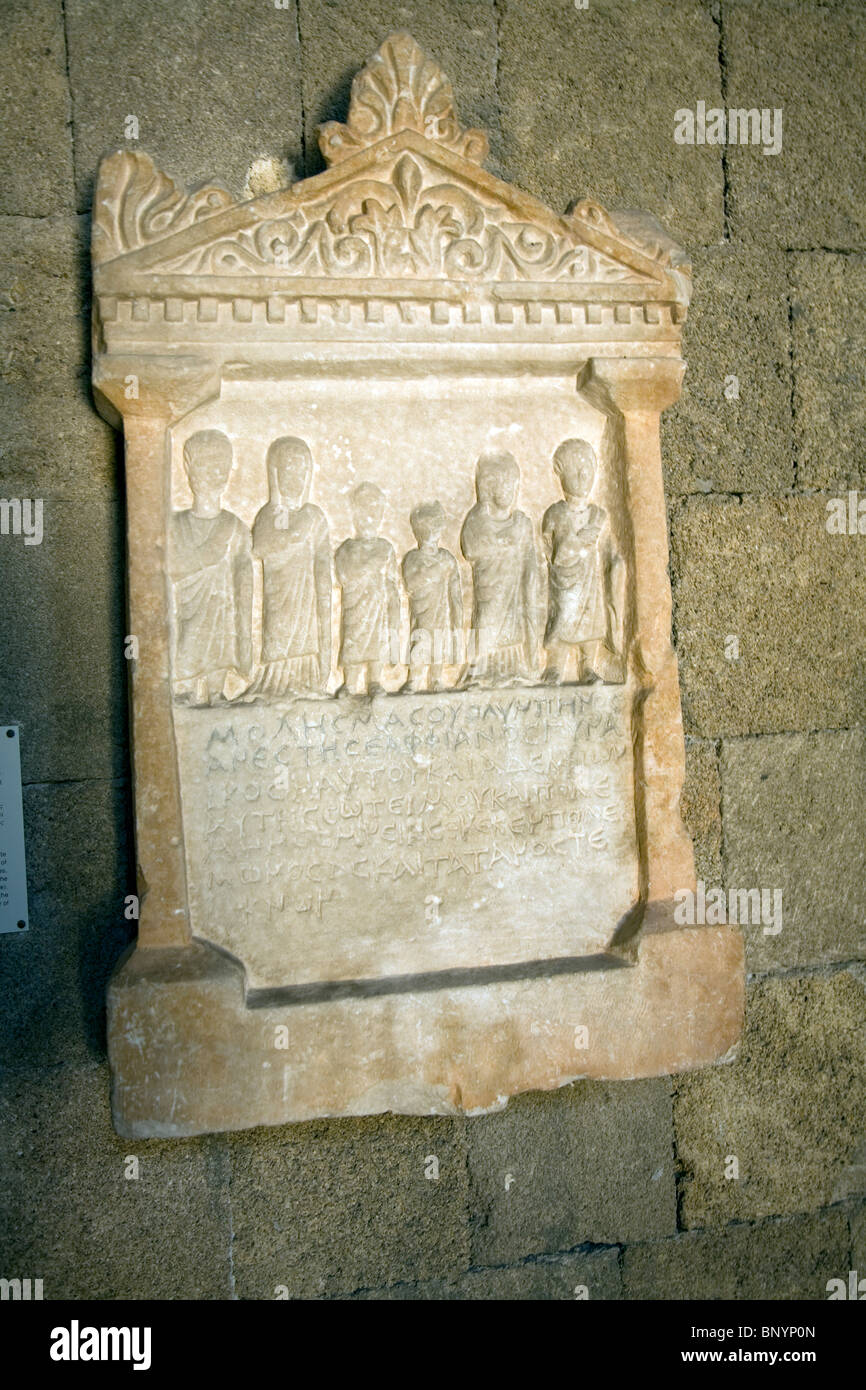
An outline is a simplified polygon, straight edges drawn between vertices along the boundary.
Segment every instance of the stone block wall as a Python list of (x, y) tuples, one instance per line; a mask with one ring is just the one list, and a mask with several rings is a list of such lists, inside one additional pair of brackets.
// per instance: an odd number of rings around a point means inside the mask
[[(866, 14), (858, 0), (544, 0), (284, 0), (28, 0), (3, 6), (0, 81), (5, 111), (0, 188), (0, 496), (44, 498), (44, 543), (0, 535), (0, 721), (21, 723), (31, 931), (0, 938), (1, 1276), (43, 1277), (46, 1298), (574, 1299), (825, 1298), (826, 1281), (866, 1262), (866, 875), (866, 536), (828, 533), (827, 501), (866, 486), (866, 161), (861, 102)], [(123, 452), (89, 399), (88, 216), (99, 157), (125, 143), (130, 115), (138, 121), (138, 145), (185, 182), (220, 176), (239, 194), (255, 156), (276, 156), (302, 175), (320, 170), (315, 125), (345, 114), (350, 78), (393, 28), (409, 28), (453, 79), (462, 118), (491, 132), (490, 168), (559, 208), (582, 196), (656, 213), (693, 254), (696, 293), (684, 340), (688, 369), (682, 401), (663, 419), (675, 613), (689, 768), (684, 807), (706, 885), (782, 889), (783, 930), (747, 927), (748, 1016), (738, 1061), (709, 1071), (644, 1082), (575, 1084), (553, 1094), (521, 1096), (500, 1114), (462, 1120), (377, 1117), (173, 1142), (121, 1142), (110, 1127), (103, 1008), (106, 978), (131, 937), (122, 902), (132, 886), (124, 621)], [(674, 143), (674, 112), (697, 105), (782, 109), (783, 151)]]

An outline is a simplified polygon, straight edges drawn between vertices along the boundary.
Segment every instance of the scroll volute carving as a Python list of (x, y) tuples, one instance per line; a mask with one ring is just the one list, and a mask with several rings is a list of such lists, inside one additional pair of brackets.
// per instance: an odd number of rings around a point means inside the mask
[(158, 169), (150, 157), (140, 151), (119, 151), (103, 161), (100, 167), (92, 234), (92, 257), (96, 266), (184, 229), (233, 205), (234, 199), (227, 189), (215, 183), (197, 190), (188, 191)]
[[(122, 150), (101, 163), (94, 214), (93, 259), (97, 267), (130, 255), (128, 270), (137, 274), (293, 277), (469, 281), (479, 285), (500, 280), (631, 286), (638, 297), (664, 289), (687, 303), (689, 289), (687, 269), (675, 244), (660, 228), (628, 214), (625, 228), (593, 200), (584, 199), (564, 218), (478, 169), (488, 150), (486, 134), (460, 126), (449, 80), (409, 34), (390, 36), (354, 81), (347, 123), (328, 122), (320, 130), (320, 144), (329, 165), (347, 165), (336, 176), (326, 173), (241, 204), (218, 184), (186, 192), (140, 151)], [(108, 274), (113, 293), (122, 276)]]

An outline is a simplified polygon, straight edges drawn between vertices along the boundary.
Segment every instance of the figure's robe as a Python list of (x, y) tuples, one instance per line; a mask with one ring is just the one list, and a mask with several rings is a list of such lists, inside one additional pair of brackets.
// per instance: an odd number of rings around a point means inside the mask
[(419, 547), (406, 553), (402, 563), (404, 585), (409, 597), (410, 619), (410, 665), (453, 664), (458, 661), (458, 634), (452, 600), (453, 589), (460, 584), (457, 562), (452, 554), (441, 547), (431, 553)]
[(327, 635), (320, 632), (317, 574), (326, 564), (330, 591), (330, 561), (328, 527), (322, 510), (311, 503), (294, 510), (268, 504), (258, 513), (253, 526), (253, 554), (262, 561), (262, 664), (250, 693), (276, 695), (319, 691), (330, 673), (321, 669), (320, 655)]
[(476, 652), (472, 675), (479, 677), (528, 676), (534, 663), (533, 640), (533, 608), (536, 601), (537, 561), (531, 521), (522, 511), (515, 510), (505, 519), (494, 518), (479, 502), (468, 512), (461, 534), (461, 548), (473, 572), (473, 630)]
[(605, 569), (607, 550), (607, 518), (603, 510), (591, 503), (579, 504), (561, 500), (546, 510), (542, 526), (542, 535), (549, 566), (549, 606), (545, 641), (572, 645), (607, 640), (609, 625), (606, 598)]
[(234, 514), (223, 509), (214, 517), (197, 517), (191, 509), (176, 513), (171, 517), (169, 568), (173, 584), (176, 630), (174, 674), (177, 693), (202, 697), (201, 683), (207, 684), (207, 699), (220, 692), (229, 672), (237, 679), (248, 674), (251, 591), (249, 528)]
[(338, 547), (335, 557), (336, 576), (342, 592), (342, 623), (341, 662), (344, 666), (393, 663), (395, 657), (391, 651), (392, 639), (390, 628), (391, 603), (397, 592), (397, 566), (395, 553), (390, 543), (378, 537), (368, 539), (349, 538)]

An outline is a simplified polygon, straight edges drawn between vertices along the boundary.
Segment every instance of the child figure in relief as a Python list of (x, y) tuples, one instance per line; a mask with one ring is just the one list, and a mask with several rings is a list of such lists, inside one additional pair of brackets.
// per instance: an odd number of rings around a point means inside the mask
[(463, 624), (463, 607), (460, 577), (456, 558), (439, 544), (446, 520), (444, 510), (438, 501), (417, 506), (411, 513), (410, 521), (418, 546), (405, 554), (402, 564), (403, 581), (408, 595), (410, 620), (409, 677), (405, 690), (412, 692), (427, 690), (439, 691), (445, 688), (444, 667), (460, 663), (460, 640)]
[(400, 594), (396, 555), (390, 542), (378, 535), (384, 515), (385, 498), (380, 488), (373, 483), (363, 483), (354, 489), (351, 499), (355, 536), (346, 540), (338, 547), (335, 557), (336, 576), (342, 596), (341, 664), (343, 668), (346, 689), (353, 694), (383, 694), (382, 675), (384, 665), (399, 663)]

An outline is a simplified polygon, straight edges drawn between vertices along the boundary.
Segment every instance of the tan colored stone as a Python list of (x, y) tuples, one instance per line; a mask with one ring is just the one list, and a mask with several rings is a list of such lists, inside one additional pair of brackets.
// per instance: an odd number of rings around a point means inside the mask
[(158, 1142), (132, 1147), (112, 1132), (105, 1065), (65, 1065), (39, 1070), (7, 1067), (0, 1075), (0, 1160), (4, 1176), (0, 1201), (0, 1243), (5, 1277), (41, 1278), (46, 1302), (138, 1300), (219, 1300), (231, 1298), (231, 1217), (228, 1200), (228, 1167), (217, 1141)]
[(686, 778), (684, 784), (681, 808), (685, 825), (694, 840), (697, 877), (708, 886), (720, 886), (722, 881), (721, 848), (722, 844), (721, 796), (719, 760), (715, 745), (711, 742), (691, 738), (686, 741)]
[(655, 220), (633, 213), (619, 222), (589, 198), (563, 216), (486, 172), (487, 134), (460, 124), (449, 80), (407, 33), (392, 35), (354, 80), (347, 119), (320, 128), (325, 173), (239, 204), (218, 184), (185, 194), (143, 154), (122, 150), (102, 163), (94, 210), (95, 388), (103, 412), (126, 430), (137, 840), (142, 904), (138, 950), (113, 983), (110, 1030), (117, 1123), (128, 1133), (184, 1132), (389, 1109), (438, 1113), (496, 1108), (511, 1094), (581, 1076), (655, 1075), (726, 1056), (739, 1030), (741, 946), (734, 934), (676, 932), (672, 904), (694, 881), (693, 848), (680, 819), (684, 748), (671, 611), (658, 415), (680, 394), (679, 339), (691, 288), (684, 254)]
[(502, 1113), (467, 1120), (466, 1137), (472, 1188), (471, 1265), (496, 1266), (549, 1251), (573, 1250), (588, 1244), (610, 1245), (672, 1234), (677, 1230), (676, 1185), (672, 1139), (672, 1105), (670, 1080), (657, 1078), (636, 1082), (578, 1082), (549, 1093), (526, 1095), (513, 1099)]
[(589, 191), (613, 207), (646, 207), (693, 245), (719, 241), (724, 231), (724, 174), (720, 150), (686, 148), (674, 143), (674, 113), (702, 96), (710, 106), (720, 97), (718, 30), (708, 6), (697, 0), (676, 0), (676, 4), (590, 0), (580, 9), (570, 0), (496, 0), (500, 22), (498, 87), (503, 101), (503, 157), (513, 178), (556, 206)]
[[(829, 532), (826, 497), (791, 496), (780, 498), (693, 498), (672, 513), (671, 545), (676, 611), (677, 645), (687, 732), (707, 738), (841, 728), (865, 722), (866, 690), (862, 677), (866, 638), (862, 616), (866, 582), (866, 547), (861, 536)], [(821, 662), (814, 656), (829, 642), (827, 661)]]
[(232, 1222), (232, 1264), (236, 1297), (241, 1299), (318, 1298), (341, 1296), (387, 1284), (458, 1278), (469, 1265), (466, 1158), (461, 1124), (443, 1118), (392, 1117), (319, 1122), (237, 1134), (230, 1142)]
[[(729, 1057), (742, 1025), (742, 943), (734, 929), (707, 927), (647, 935), (636, 967), (554, 974), (503, 982), (409, 990), (395, 989), (316, 1002), (245, 1004), (242, 969), (208, 946), (166, 950), (138, 949), (116, 975), (109, 994), (109, 1030), (115, 1123), (128, 1136), (171, 1136), (338, 1115), (381, 1113), (442, 1114), (496, 1110), (518, 1091), (550, 1089), (579, 1078), (614, 1079), (667, 1074)], [(141, 1067), (141, 1037), (147, 1038), (147, 1067)]]
[(116, 441), (111, 430), (93, 412), (88, 376), (87, 329), (83, 317), (81, 281), (88, 240), (88, 219), (65, 214), (42, 218), (0, 216), (0, 260), (5, 268), (0, 299), (0, 410), (4, 422), (0, 447), (1, 496), (61, 496), (73, 503), (100, 493), (113, 497), (116, 486)]
[(866, 1194), (863, 1134), (866, 1123), (866, 1098), (862, 1084), (866, 1055), (863, 1021), (866, 972), (860, 964), (825, 975), (766, 977), (751, 984), (741, 1052), (734, 1065), (682, 1078), (677, 1084), (674, 1107), (677, 1148), (684, 1172), (680, 1219), (685, 1227), (724, 1227), (733, 1222), (806, 1211)]
[[(727, 144), (726, 156), (731, 234), (736, 241), (774, 242), (786, 248), (863, 248), (866, 237), (866, 211), (862, 194), (866, 172), (866, 153), (861, 135), (861, 104), (855, 64), (866, 40), (866, 18), (859, 3), (803, 4), (798, 0), (726, 0), (720, 11), (728, 109), (755, 109), (783, 112), (776, 122), (782, 145), (778, 154), (765, 157), (760, 147), (750, 143)], [(842, 76), (849, 70), (854, 81)]]
[[(684, 328), (683, 351), (687, 364), (682, 397), (676, 408), (662, 417), (662, 441), (667, 495), (687, 493), (768, 493), (790, 491), (795, 478), (791, 417), (791, 336), (785, 254), (781, 252), (744, 248), (740, 242), (695, 249), (693, 260), (694, 281), (700, 288)], [(702, 151), (691, 151), (691, 157), (702, 158)], [(817, 312), (826, 313), (823, 300)]]
[(75, 98), (73, 110), (75, 177), (81, 207), (90, 201), (94, 171), (101, 157), (128, 141), (131, 149), (145, 148), (192, 186), (209, 178), (218, 159), (221, 177), (232, 190), (240, 191), (253, 158), (266, 154), (297, 164), (303, 151), (301, 72), (296, 1), (220, 0), (176, 0), (143, 8), (134, 0), (64, 0), (69, 78)]
[(828, 1278), (847, 1272), (847, 1228), (844, 1213), (836, 1208), (782, 1219), (770, 1218), (755, 1224), (732, 1222), (718, 1231), (690, 1231), (665, 1240), (630, 1245), (623, 1254), (624, 1297), (630, 1300), (824, 1300)]
[(857, 532), (862, 535), (860, 520), (866, 510), (861, 504), (866, 486), (866, 390), (861, 369), (866, 333), (866, 256), (853, 254), (837, 255), (821, 252), (790, 256), (792, 344), (795, 389), (793, 403), (796, 438), (797, 485), (804, 490), (823, 490), (847, 501), (848, 490), (856, 490)]
[(724, 741), (721, 760), (725, 816), (725, 850), (728, 887), (755, 886), (779, 894), (780, 909), (771, 927), (755, 922), (744, 931), (747, 968), (752, 973), (866, 958), (866, 849), (862, 833), (866, 811), (866, 730), (857, 729)]
[[(0, 193), (0, 212), (41, 218), (73, 203), (72, 146), (69, 129), (70, 97), (67, 82), (63, 7), (54, 0), (33, 0), (25, 6), (5, 5), (3, 15), (3, 43), (0, 52), (0, 81), (4, 114), (2, 141), (4, 176)], [(4, 277), (4, 291), (9, 289), (8, 269)]]
[(537, 1258), (519, 1265), (469, 1270), (460, 1280), (450, 1283), (443, 1281), (414, 1282), (360, 1291), (351, 1297), (360, 1301), (548, 1301), (555, 1300), (582, 1301), (615, 1300), (622, 1297), (619, 1252), (614, 1247), (582, 1253)]

